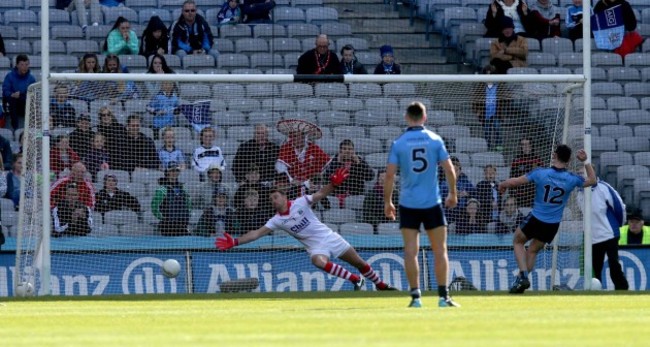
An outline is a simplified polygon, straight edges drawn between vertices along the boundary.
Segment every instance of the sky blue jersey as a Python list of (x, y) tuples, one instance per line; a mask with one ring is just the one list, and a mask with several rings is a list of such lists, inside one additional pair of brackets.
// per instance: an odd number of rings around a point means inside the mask
[(433, 132), (421, 126), (409, 127), (405, 132), (392, 143), (387, 163), (397, 165), (400, 171), (400, 190), (399, 204), (404, 207), (424, 209), (432, 207), (441, 203), (438, 181), (438, 163), (449, 158), (447, 150), (441, 137)]
[(552, 168), (539, 168), (529, 172), (526, 176), (530, 182), (534, 182), (536, 186), (535, 195), (532, 212), (533, 216), (539, 220), (546, 223), (558, 223), (562, 220), (563, 212), (572, 191), (576, 188), (584, 185), (585, 179), (578, 175), (570, 172), (565, 169)]

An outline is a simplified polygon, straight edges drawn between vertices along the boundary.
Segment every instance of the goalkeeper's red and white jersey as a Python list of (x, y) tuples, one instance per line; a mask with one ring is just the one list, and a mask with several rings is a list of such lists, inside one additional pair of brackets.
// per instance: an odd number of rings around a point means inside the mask
[(308, 248), (318, 245), (326, 236), (334, 233), (330, 228), (319, 220), (311, 208), (312, 198), (311, 194), (299, 198), (293, 201), (288, 202), (289, 208), (288, 212), (284, 214), (278, 213), (267, 222), (265, 226), (270, 229), (275, 230), (283, 230), (298, 240)]

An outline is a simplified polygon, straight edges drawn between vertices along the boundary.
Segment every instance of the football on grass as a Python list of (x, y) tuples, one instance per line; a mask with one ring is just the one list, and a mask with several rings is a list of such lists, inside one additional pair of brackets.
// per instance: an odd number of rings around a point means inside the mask
[(173, 278), (177, 277), (181, 269), (181, 267), (178, 261), (174, 259), (169, 259), (165, 261), (164, 260), (162, 267), (163, 272), (164, 276), (168, 277), (169, 278)]
[(28, 282), (23, 282), (21, 283), (16, 285), (14, 293), (15, 296), (20, 297), (32, 296), (34, 293), (34, 288), (32, 284)]

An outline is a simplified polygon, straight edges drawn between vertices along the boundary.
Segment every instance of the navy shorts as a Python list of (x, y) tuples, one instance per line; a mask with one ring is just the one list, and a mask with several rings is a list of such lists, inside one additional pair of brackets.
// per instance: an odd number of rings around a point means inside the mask
[(428, 230), (447, 225), (447, 222), (442, 208), (439, 204), (430, 208), (422, 209), (416, 209), (399, 206), (400, 228), (414, 229), (419, 230), (421, 225), (423, 225), (425, 230)]
[(533, 238), (546, 243), (551, 243), (553, 240), (559, 229), (560, 223), (549, 223), (543, 222), (538, 219), (531, 214), (533, 213), (529, 213), (527, 217), (523, 220), (519, 227), (529, 240)]

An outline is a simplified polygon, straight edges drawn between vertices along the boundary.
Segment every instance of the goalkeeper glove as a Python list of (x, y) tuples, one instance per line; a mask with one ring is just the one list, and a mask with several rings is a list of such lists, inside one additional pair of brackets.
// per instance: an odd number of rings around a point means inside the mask
[(338, 169), (330, 176), (330, 181), (332, 185), (336, 187), (340, 185), (348, 178), (349, 174), (349, 169), (344, 167), (342, 167)]
[(239, 242), (237, 238), (234, 238), (226, 232), (224, 232), (223, 236), (216, 239), (215, 244), (216, 248), (222, 251), (225, 251), (229, 249), (239, 245)]

